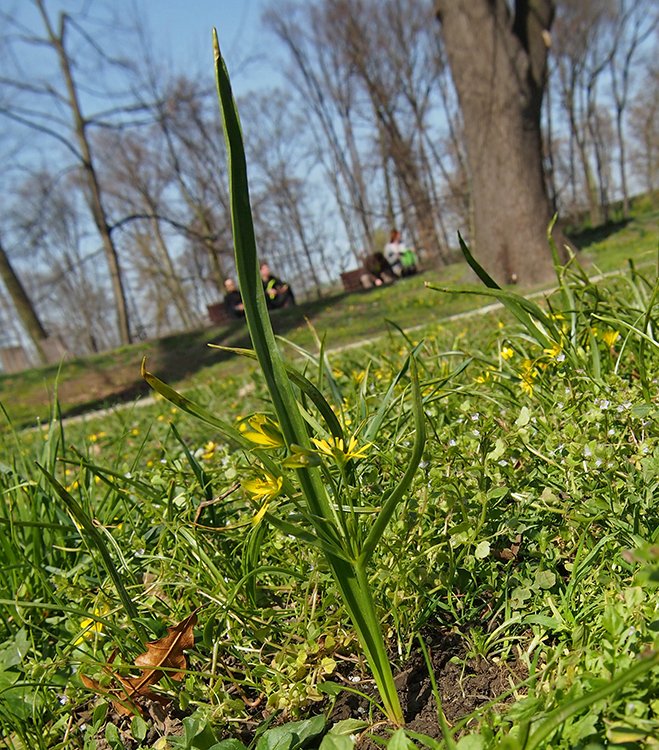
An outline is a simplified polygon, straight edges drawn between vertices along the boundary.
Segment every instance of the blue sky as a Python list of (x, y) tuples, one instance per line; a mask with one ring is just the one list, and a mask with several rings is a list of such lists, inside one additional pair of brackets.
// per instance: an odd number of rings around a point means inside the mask
[[(274, 36), (264, 31), (260, 19), (267, 0), (136, 0), (137, 9), (146, 17), (157, 48), (170, 47), (174, 65), (188, 64), (194, 69), (204, 69), (211, 57), (211, 30), (214, 25), (217, 29), (222, 51), (230, 69), (234, 88), (239, 96), (241, 89), (275, 84), (278, 78), (271, 53), (277, 46)], [(131, 0), (114, 0), (119, 3), (128, 5)]]
[[(275, 86), (280, 79), (275, 62), (278, 45), (277, 39), (262, 27), (261, 16), (269, 0), (46, 0), (45, 6), (55, 25), (59, 11), (68, 11), (75, 17), (81, 10), (92, 19), (98, 21), (113, 13), (130, 27), (132, 19), (137, 15), (145, 24), (155, 52), (162, 54), (165, 63), (171, 70), (203, 75), (206, 71), (212, 81), (212, 28), (217, 27), (221, 47), (231, 75), (235, 93), (239, 96), (249, 89)], [(30, 0), (0, 0), (0, 9), (19, 23), (28, 34), (33, 30), (42, 35), (43, 27), (34, 6)], [(30, 53), (31, 59), (21, 60), (29, 68), (30, 64), (37, 65), (38, 54), (33, 46)], [(108, 33), (102, 22), (86, 27), (93, 33)]]

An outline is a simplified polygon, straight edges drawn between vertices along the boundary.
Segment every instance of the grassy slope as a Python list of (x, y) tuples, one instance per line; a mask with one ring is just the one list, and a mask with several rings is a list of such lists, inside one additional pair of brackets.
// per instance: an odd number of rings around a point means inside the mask
[[(237, 322), (227, 326), (209, 328), (136, 344), (91, 357), (80, 358), (54, 366), (30, 370), (17, 374), (0, 376), (0, 401), (16, 427), (47, 420), (55, 389), (64, 415), (74, 415), (122, 401), (129, 401), (149, 392), (139, 373), (141, 359), (147, 357), (149, 369), (178, 388), (216, 376), (234, 374), (244, 367), (243, 361), (206, 345), (211, 343), (235, 346), (248, 346), (244, 324)], [(326, 335), (333, 348), (380, 335), (391, 329), (390, 321), (403, 328), (429, 322), (482, 303), (479, 298), (432, 293), (425, 289), (425, 282), (445, 284), (465, 279), (466, 269), (462, 263), (397, 282), (394, 286), (356, 294), (344, 294), (304, 304), (295, 309), (277, 313), (274, 324), (278, 333), (304, 347), (313, 346), (313, 335), (306, 323), (310, 322), (321, 336)], [(630, 257), (638, 265), (650, 263), (656, 258), (659, 223), (659, 210), (647, 207), (630, 221), (615, 223), (596, 230), (588, 230), (574, 236), (586, 259), (603, 272), (624, 266)]]

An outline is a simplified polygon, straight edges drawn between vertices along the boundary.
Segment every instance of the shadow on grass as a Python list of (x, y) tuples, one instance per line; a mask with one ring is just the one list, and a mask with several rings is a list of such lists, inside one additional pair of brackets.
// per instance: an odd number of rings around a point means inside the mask
[[(252, 348), (245, 321), (237, 320), (218, 328), (204, 329), (184, 334), (178, 334), (164, 338), (152, 343), (147, 352), (147, 368), (162, 380), (173, 386), (178, 382), (196, 373), (204, 368), (234, 359), (238, 355), (210, 347), (209, 344), (242, 348)], [(101, 396), (62, 406), (63, 416), (70, 417), (133, 401), (141, 397), (151, 395), (152, 391), (139, 375), (139, 368), (136, 364), (135, 378), (126, 379), (122, 385), (113, 388), (102, 370), (97, 374), (107, 390)], [(336, 303), (347, 295), (340, 294), (298, 305), (294, 307), (275, 311), (270, 316), (276, 334), (283, 335), (305, 324), (305, 319), (318, 315), (325, 308)]]
[(601, 242), (625, 228), (630, 222), (631, 218), (628, 218), (616, 221), (610, 221), (600, 226), (593, 228), (584, 228), (576, 231), (568, 229), (566, 233), (568, 237), (579, 249), (583, 249), (592, 244)]

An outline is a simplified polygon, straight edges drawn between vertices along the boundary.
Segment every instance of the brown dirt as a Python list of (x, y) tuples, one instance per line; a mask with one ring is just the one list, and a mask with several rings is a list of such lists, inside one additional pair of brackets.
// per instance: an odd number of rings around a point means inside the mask
[[(521, 664), (466, 657), (462, 641), (458, 635), (447, 633), (434, 633), (426, 636), (426, 642), (445, 717), (450, 727), (485, 704), (496, 699), (527, 677)], [(412, 655), (404, 670), (395, 677), (406, 721), (405, 728), (440, 740), (442, 735), (438, 720), (437, 706), (426, 664), (421, 650), (417, 649)], [(369, 714), (367, 700), (346, 692), (339, 697), (330, 718), (331, 723), (348, 718), (363, 718)], [(367, 739), (359, 746), (365, 750), (381, 747)]]

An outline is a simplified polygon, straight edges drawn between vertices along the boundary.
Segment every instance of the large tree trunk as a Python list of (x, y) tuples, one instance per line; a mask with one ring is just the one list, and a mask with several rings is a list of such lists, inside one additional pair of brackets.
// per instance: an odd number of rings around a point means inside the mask
[(47, 355), (44, 348), (44, 344), (47, 339), (48, 335), (39, 319), (29, 298), (20, 280), (16, 274), (0, 241), (0, 278), (4, 284), (11, 299), (15, 309), (26, 331), (34, 345), (41, 364), (47, 364)]
[(547, 49), (554, 8), (550, 0), (516, 1), (514, 19), (505, 0), (435, 0), (447, 55), (461, 106), (473, 197), (476, 257), (501, 281), (531, 283), (546, 279), (552, 273), (552, 262), (546, 236), (551, 211), (543, 176), (540, 115), (546, 72)]

